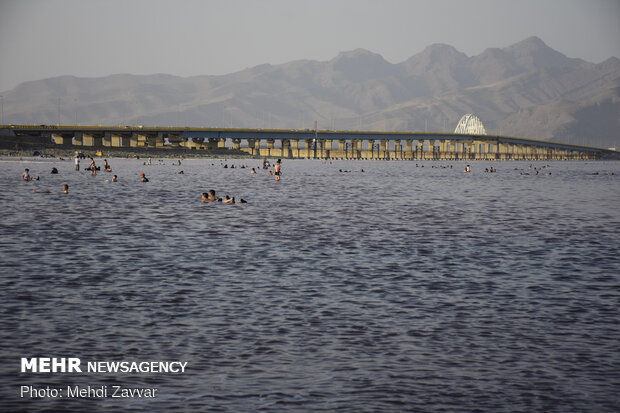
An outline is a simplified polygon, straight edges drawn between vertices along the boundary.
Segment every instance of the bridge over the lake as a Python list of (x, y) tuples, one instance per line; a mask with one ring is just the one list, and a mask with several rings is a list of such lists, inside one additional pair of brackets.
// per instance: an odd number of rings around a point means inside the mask
[(226, 148), (242, 151), (254, 156), (265, 157), (338, 159), (469, 160), (585, 160), (605, 158), (619, 153), (612, 150), (532, 139), (494, 135), (450, 133), (322, 130), (221, 128), (187, 127), (97, 126), (27, 125), (5, 125), (0, 128), (9, 129), (17, 136), (36, 136), (47, 137), (58, 145), (100, 148), (112, 147), (153, 148), (185, 148), (198, 151)]

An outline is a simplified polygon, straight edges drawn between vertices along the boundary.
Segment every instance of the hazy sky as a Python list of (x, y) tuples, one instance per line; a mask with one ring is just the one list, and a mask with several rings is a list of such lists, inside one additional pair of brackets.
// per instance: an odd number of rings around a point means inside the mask
[(506, 47), (535, 34), (551, 47), (570, 57), (577, 57), (597, 63), (611, 56), (620, 57), (620, 0), (217, 0), (0, 0), (0, 91), (11, 89), (21, 82), (68, 74), (90, 77), (121, 73), (145, 74), (162, 73), (184, 76), (203, 74), (224, 74), (265, 63), (277, 64), (300, 59), (329, 60), (342, 51), (364, 48), (380, 54), (391, 63), (401, 62), (434, 43), (450, 44), (471, 57), (490, 47)]

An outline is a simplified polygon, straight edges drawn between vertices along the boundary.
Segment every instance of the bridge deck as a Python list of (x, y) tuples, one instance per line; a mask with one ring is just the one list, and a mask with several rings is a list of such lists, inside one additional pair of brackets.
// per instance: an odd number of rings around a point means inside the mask
[(462, 142), (469, 141), (492, 142), (498, 144), (504, 144), (522, 145), (565, 150), (593, 152), (610, 151), (606, 149), (580, 145), (568, 144), (535, 139), (496, 135), (474, 135), (437, 132), (372, 131), (288, 129), (217, 128), (199, 127), (162, 127), (124, 126), (83, 126), (55, 125), (3, 125), (0, 129), (10, 129), (17, 135), (50, 135), (54, 134), (63, 135), (87, 134), (100, 135), (110, 134), (125, 135), (137, 134), (150, 135), (162, 134), (166, 136), (174, 136), (184, 139), (225, 139), (292, 140), (349, 140), (378, 141), (382, 140), (393, 141), (408, 140), (427, 141), (432, 140)]

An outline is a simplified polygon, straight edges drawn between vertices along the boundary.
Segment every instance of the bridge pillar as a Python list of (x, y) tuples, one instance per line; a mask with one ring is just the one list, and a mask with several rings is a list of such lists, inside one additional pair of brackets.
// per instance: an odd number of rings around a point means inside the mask
[(504, 155), (506, 143), (498, 142), (497, 146), (496, 157), (497, 160), (501, 160), (505, 159)]
[(437, 158), (437, 151), (435, 147), (435, 140), (433, 139), (429, 140), (428, 141), (428, 155), (429, 159), (433, 159), (433, 160)]
[(416, 158), (419, 159), (424, 159), (425, 154), (424, 153), (424, 140), (419, 139), (417, 142), (416, 153)]
[(73, 144), (77, 146), (83, 146), (83, 137), (82, 133), (75, 133), (73, 137)]
[(201, 146), (197, 143), (197, 138), (188, 138), (188, 140), (187, 141), (183, 143), (183, 146), (188, 149), (196, 149), (197, 146)]
[(157, 147), (157, 135), (151, 134), (146, 134), (145, 137), (145, 146), (149, 148), (153, 148)]
[(52, 138), (55, 144), (62, 145), (72, 145), (73, 135), (74, 134), (52, 134)]
[(126, 134), (112, 133), (111, 138), (111, 146), (114, 147), (129, 147), (130, 141), (130, 135)]
[(111, 147), (112, 145), (112, 134), (111, 132), (107, 132), (103, 134), (103, 139), (102, 143), (104, 147)]
[(471, 153), (472, 159), (473, 159), (477, 160), (482, 159), (481, 156), (482, 152), (481, 147), (482, 143), (481, 142), (477, 140), (473, 140), (471, 146)]
[(213, 151), (217, 149), (219, 144), (219, 139), (217, 138), (206, 138), (208, 139), (203, 139), (203, 145), (207, 144), (206, 145), (206, 149), (210, 151)]
[(443, 141), (443, 151), (441, 148), (440, 150), (442, 153), (442, 159), (446, 160), (454, 158), (453, 157), (452, 150), (454, 141), (447, 139)]
[(481, 144), (481, 150), (482, 158), (480, 158), (486, 160), (490, 159), (489, 155), (491, 151), (490, 150), (491, 145), (490, 142), (486, 141), (482, 141)]
[(338, 142), (338, 157), (341, 158), (345, 158), (347, 157), (346, 148), (346, 140), (342, 139), (339, 139)]
[(329, 139), (330, 140), (325, 140), (325, 158), (331, 158), (331, 154), (333, 145), (333, 140)]
[(218, 141), (218, 149), (226, 149), (226, 138), (219, 138)]
[(465, 146), (462, 140), (459, 140), (455, 142), (455, 159), (460, 160), (461, 160), (465, 158)]
[(454, 143), (454, 150), (453, 148), (454, 155), (454, 159), (456, 160), (463, 159), (463, 154), (462, 150), (463, 146), (461, 141), (459, 140), (455, 140)]
[(495, 141), (489, 146), (490, 158), (491, 159), (497, 159), (497, 155), (499, 152), (499, 143), (496, 141)]
[(299, 148), (299, 140), (295, 139), (290, 141), (291, 147), (291, 151), (293, 159), (294, 158), (298, 158), (300, 157)]
[(363, 155), (362, 157), (368, 159), (374, 159), (377, 154), (376, 155), (375, 145), (375, 141), (374, 139), (371, 139), (367, 140), (367, 149)]
[(164, 148), (165, 146), (165, 142), (164, 133), (162, 132), (158, 132), (154, 137), (153, 135), (154, 143), (156, 148)]
[(318, 139), (317, 144), (317, 158), (321, 159), (325, 157), (324, 155), (325, 147), (325, 140), (323, 139)]
[(482, 160), (483, 158), (484, 153), (483, 142), (479, 140), (474, 140), (472, 145), (473, 153), (473, 159), (478, 160)]
[(360, 159), (361, 157), (362, 143), (362, 141), (358, 139), (355, 139), (351, 141), (353, 152), (353, 158), (356, 159)]
[(255, 155), (254, 150), (254, 145), (255, 139), (253, 138), (248, 138), (247, 141), (247, 145), (248, 145), (245, 151), (249, 154), (251, 155)]
[(240, 150), (241, 146), (241, 139), (235, 138), (233, 138), (232, 141), (233, 146), (233, 150)]
[(413, 140), (411, 139), (406, 139), (405, 142), (405, 158), (410, 160), (413, 159)]
[(309, 158), (313, 158), (314, 153), (313, 149), (313, 139), (305, 139), (305, 157)]
[(548, 160), (552, 160), (553, 158), (552, 148), (550, 147), (546, 147), (545, 150), (545, 159)]
[(289, 158), (290, 156), (290, 141), (287, 139), (282, 139), (281, 142), (281, 151), (280, 157), (285, 158)]
[(255, 139), (254, 144), (254, 152), (253, 152), (255, 156), (261, 156), (261, 139)]
[(140, 134), (133, 132), (130, 138), (130, 147), (142, 147), (146, 146), (146, 136), (142, 134)]
[(402, 158), (402, 154), (401, 141), (399, 140), (394, 140), (394, 154), (393, 158), (396, 159), (400, 159)]
[(383, 138), (380, 142), (379, 159), (389, 159), (389, 144), (388, 140), (384, 139)]
[(437, 154), (437, 158), (441, 160), (445, 159), (446, 149), (447, 144), (446, 140), (439, 140), (439, 149)]
[(179, 137), (181, 136), (177, 134), (168, 134), (168, 141), (171, 147), (179, 147), (181, 142), (183, 142), (183, 138)]
[(548, 148), (544, 146), (541, 146), (539, 152), (540, 159), (544, 160), (548, 160), (549, 159), (548, 152)]
[(475, 148), (474, 141), (472, 140), (468, 140), (467, 143), (467, 159), (471, 160), (475, 159)]
[(423, 145), (422, 147), (423, 155), (423, 159), (426, 160), (432, 160), (433, 158), (433, 147), (431, 143), (431, 141), (435, 141), (433, 140), (427, 140), (426, 143), (426, 147), (425, 149)]
[(82, 134), (83, 144), (85, 146), (98, 147), (102, 146), (102, 135), (94, 134), (88, 134), (84, 133)]
[(267, 139), (267, 156), (274, 156), (274, 146), (275, 140), (273, 139)]

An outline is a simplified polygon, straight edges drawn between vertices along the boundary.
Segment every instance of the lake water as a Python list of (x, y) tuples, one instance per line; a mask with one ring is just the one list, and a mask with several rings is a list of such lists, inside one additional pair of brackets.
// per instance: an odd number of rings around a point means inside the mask
[[(472, 173), (463, 174), (464, 163), (284, 160), (279, 183), (262, 170), (251, 176), (248, 168), (260, 166), (259, 160), (227, 160), (237, 168), (223, 168), (218, 160), (154, 161), (110, 159), (120, 182), (106, 183), (109, 173), (75, 172), (72, 161), (0, 159), (0, 317), (0, 411), (22, 411), (396, 412), (407, 411), (458, 412), (616, 412), (620, 402), (620, 162), (536, 162), (472, 162)], [(20, 373), (21, 357), (77, 357), (86, 361), (187, 361), (185, 373)], [(156, 398), (20, 398), (21, 385), (57, 388), (78, 385), (158, 389)], [(244, 205), (203, 204), (199, 195), (211, 189), (249, 201)], [(40, 181), (23, 183), (19, 178), (27, 166)], [(61, 184), (69, 183), (69, 195), (61, 194)], [(145, 173), (151, 182), (139, 183), (140, 172)], [(34, 188), (53, 192), (32, 194)], [(492, 165), (497, 173), (483, 172)]]

